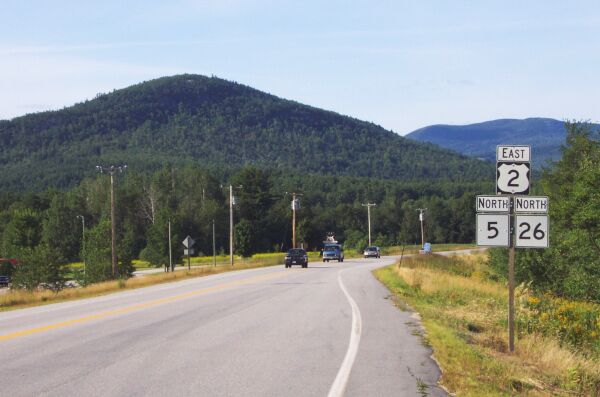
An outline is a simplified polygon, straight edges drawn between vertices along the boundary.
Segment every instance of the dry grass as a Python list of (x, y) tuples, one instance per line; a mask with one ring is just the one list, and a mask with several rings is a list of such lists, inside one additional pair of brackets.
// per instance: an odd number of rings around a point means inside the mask
[(531, 396), (593, 396), (600, 394), (600, 361), (594, 357), (590, 358), (579, 352), (562, 346), (557, 339), (521, 332), (516, 343), (516, 352), (510, 355), (507, 350), (507, 290), (504, 284), (491, 281), (485, 277), (487, 271), (484, 258), (480, 255), (471, 255), (458, 258), (422, 257), (407, 259), (400, 268), (396, 265), (375, 271), (377, 277), (401, 299), (407, 302), (421, 314), (427, 333), (427, 337), (443, 370), (442, 384), (457, 395), (474, 396), (516, 395)]
[(0, 296), (0, 311), (10, 310), (32, 306), (97, 296), (121, 290), (140, 288), (152, 285), (226, 272), (277, 265), (283, 262), (277, 258), (269, 258), (267, 259), (248, 261), (231, 266), (207, 266), (195, 267), (190, 270), (179, 271), (175, 272), (150, 274), (142, 277), (135, 277), (125, 280), (117, 280), (102, 282), (79, 288), (67, 288), (57, 293), (47, 290), (30, 292), (25, 290), (11, 290)]

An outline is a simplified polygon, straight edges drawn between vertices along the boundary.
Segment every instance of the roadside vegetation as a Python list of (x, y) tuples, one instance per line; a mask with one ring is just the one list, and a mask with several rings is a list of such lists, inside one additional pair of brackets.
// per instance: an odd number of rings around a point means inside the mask
[[(232, 271), (272, 266), (283, 263), (283, 256), (279, 254), (259, 254), (249, 258), (237, 258), (234, 267), (221, 261), (217, 266), (212, 266), (212, 256), (210, 264), (198, 265), (198, 261), (190, 270), (186, 269), (174, 272), (163, 272), (148, 274), (141, 277), (133, 277), (126, 279), (111, 280), (87, 285), (82, 287), (65, 288), (58, 291), (54, 291), (47, 289), (28, 290), (24, 289), (12, 289), (0, 295), (0, 311), (11, 310), (26, 307), (96, 296), (128, 289), (134, 289), (159, 284)], [(82, 266), (78, 263), (74, 267)]]
[(536, 292), (524, 283), (517, 290), (517, 337), (515, 354), (508, 354), (507, 310), (507, 286), (500, 274), (490, 266), (488, 254), (447, 257), (432, 255), (406, 258), (402, 263), (376, 270), (375, 274), (393, 293), (399, 306), (404, 309), (414, 309), (420, 314), (426, 331), (425, 340), (432, 347), (443, 372), (441, 382), (450, 392), (466, 396), (505, 396), (512, 395), (535, 396), (596, 396), (600, 394), (600, 305), (561, 298)]

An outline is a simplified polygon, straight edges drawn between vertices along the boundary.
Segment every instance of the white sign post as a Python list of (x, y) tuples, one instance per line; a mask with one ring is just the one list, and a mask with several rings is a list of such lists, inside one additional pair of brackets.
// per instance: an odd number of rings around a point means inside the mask
[(509, 330), (509, 351), (514, 353), (514, 301), (515, 279), (515, 248), (547, 248), (549, 240), (548, 197), (533, 197), (528, 196), (530, 190), (531, 158), (531, 147), (527, 145), (497, 145), (496, 196), (477, 196), (476, 202), (477, 214), (477, 245), (493, 247), (509, 247), (509, 259), (508, 274), (509, 296), (508, 326)]
[(188, 263), (188, 270), (191, 270), (191, 264), (190, 255), (194, 253), (194, 251), (192, 248), (195, 243), (195, 242), (189, 235), (183, 240), (182, 244), (185, 246), (184, 255), (187, 255)]

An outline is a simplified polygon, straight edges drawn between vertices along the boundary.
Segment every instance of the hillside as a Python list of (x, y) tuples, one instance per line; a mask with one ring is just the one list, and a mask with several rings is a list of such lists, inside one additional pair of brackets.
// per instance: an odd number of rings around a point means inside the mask
[(65, 188), (74, 185), (84, 177), (92, 175), (96, 164), (125, 163), (134, 169), (152, 171), (166, 164), (183, 165), (191, 163), (200, 164), (223, 175), (245, 164), (298, 172), (410, 180), (424, 179), (457, 180), (489, 178), (492, 174), (491, 166), (444, 149), (406, 139), (373, 124), (279, 98), (237, 83), (196, 75), (180, 75), (157, 79), (112, 92), (61, 110), (32, 114), (6, 121), (0, 121), (0, 189), (5, 190), (39, 190), (50, 187)]
[(496, 146), (500, 144), (524, 144), (532, 146), (533, 160), (534, 167), (539, 168), (560, 157), (560, 146), (565, 143), (566, 133), (563, 121), (546, 118), (529, 118), (524, 120), (513, 119), (502, 119), (467, 125), (433, 125), (419, 129), (405, 136), (407, 138), (422, 142), (429, 142), (461, 153), (470, 156), (491, 160), (495, 160), (495, 154)]

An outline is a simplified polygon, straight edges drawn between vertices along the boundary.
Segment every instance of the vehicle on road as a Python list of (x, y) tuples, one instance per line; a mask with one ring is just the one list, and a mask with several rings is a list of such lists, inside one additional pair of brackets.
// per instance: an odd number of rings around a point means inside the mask
[(297, 249), (290, 249), (287, 253), (285, 257), (285, 268), (289, 268), (293, 265), (299, 265), (304, 268), (308, 268), (308, 254), (304, 249), (300, 249), (296, 248)]
[(378, 246), (369, 246), (363, 251), (364, 258), (374, 257), (376, 258), (380, 258), (381, 254), (380, 249)]
[(326, 243), (323, 249), (322, 258), (323, 262), (328, 262), (332, 260), (336, 260), (339, 262), (344, 262), (344, 256), (343, 245), (336, 243)]
[(8, 287), (11, 281), (11, 278), (16, 268), (16, 265), (19, 263), (17, 259), (0, 258), (0, 287)]

